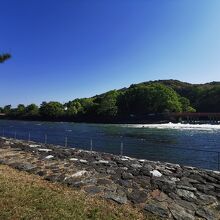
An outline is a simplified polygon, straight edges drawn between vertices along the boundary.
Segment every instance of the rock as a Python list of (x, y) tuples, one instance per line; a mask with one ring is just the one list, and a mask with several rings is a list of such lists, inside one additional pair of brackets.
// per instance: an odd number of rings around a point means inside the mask
[(206, 184), (206, 180), (202, 178), (199, 174), (190, 174), (188, 177), (188, 178), (198, 181), (198, 182)]
[(198, 190), (194, 187), (187, 186), (178, 184), (177, 187), (179, 189), (184, 189), (190, 191), (194, 191), (194, 192)]
[(128, 199), (135, 204), (142, 203), (143, 203), (147, 200), (147, 196), (148, 196), (146, 192), (138, 190), (134, 190), (129, 194), (128, 195)]
[(184, 208), (184, 209), (188, 210), (195, 211), (197, 208), (196, 204), (195, 204), (191, 202), (189, 202), (185, 200), (180, 199), (176, 199), (175, 201), (174, 199), (175, 204), (177, 204)]
[(93, 195), (93, 194), (97, 194), (101, 192), (101, 189), (99, 187), (95, 186), (87, 186), (89, 187), (85, 187), (84, 190), (86, 192)]
[(197, 216), (205, 218), (207, 220), (216, 220), (217, 218), (214, 213), (213, 213), (208, 209), (204, 207), (200, 208), (196, 211), (196, 214)]
[(168, 194), (171, 193), (175, 193), (176, 191), (176, 186), (175, 181), (173, 181), (169, 179), (166, 177), (167, 178), (161, 177), (162, 178), (155, 177), (157, 178), (153, 177), (152, 176), (151, 181), (152, 185), (154, 189), (159, 189), (164, 192)]
[(19, 170), (26, 171), (30, 171), (36, 168), (36, 166), (29, 163), (13, 163), (9, 165)]
[(29, 147), (34, 148), (41, 147), (41, 145), (34, 144), (30, 144)]
[(71, 158), (68, 160), (73, 161), (78, 161), (80, 159), (75, 158)]
[(200, 182), (197, 180), (185, 177), (182, 177), (181, 180), (181, 184), (184, 185), (189, 185), (191, 182), (191, 184), (198, 183)]
[(175, 220), (193, 220), (195, 219), (194, 214), (191, 210), (190, 214), (189, 211), (187, 211), (182, 207), (174, 203), (175, 204), (170, 205), (169, 208), (172, 215)]
[(38, 148), (38, 151), (43, 152), (51, 152), (53, 150), (49, 149), (44, 148), (46, 149), (42, 148)]
[(188, 201), (192, 202), (196, 200), (197, 199), (194, 193), (193, 192), (181, 189), (177, 189), (177, 195), (178, 195), (182, 198)]
[(149, 172), (153, 175), (151, 176), (157, 177), (161, 177), (162, 175), (158, 170), (154, 170)]
[(144, 208), (144, 210), (149, 212), (153, 214), (163, 218), (167, 218), (169, 217), (169, 213), (168, 208), (164, 205), (160, 203), (149, 203), (151, 204), (146, 204)]
[(79, 162), (84, 163), (88, 163), (88, 161), (83, 159), (80, 159)]
[(158, 190), (153, 190), (151, 193), (152, 198), (160, 202), (164, 201), (169, 199), (169, 197), (164, 193), (157, 189)]
[(148, 168), (144, 167), (143, 166), (140, 170), (140, 174), (143, 175), (147, 176), (151, 176), (150, 170)]
[(218, 180), (216, 178), (212, 177), (205, 173), (202, 173), (200, 174), (201, 176), (202, 177), (208, 182), (214, 183), (218, 183)]
[(131, 164), (131, 167), (135, 169), (136, 169), (143, 167), (139, 164)]
[(122, 186), (127, 188), (131, 188), (132, 186), (132, 182), (125, 180), (119, 179), (117, 182), (118, 184)]
[(107, 199), (110, 199), (120, 204), (125, 204), (127, 203), (127, 199), (126, 195), (122, 195), (110, 192), (106, 193), (103, 197)]
[(81, 171), (79, 171), (72, 175), (71, 176), (71, 177), (75, 177), (75, 178), (83, 176), (88, 173), (87, 171), (83, 170)]
[(196, 190), (198, 190), (206, 194), (207, 194), (211, 191), (214, 191), (215, 189), (215, 187), (209, 184), (195, 184), (194, 187), (198, 189)]
[(108, 179), (98, 179), (97, 182), (99, 185), (108, 185), (112, 184), (112, 181)]
[(125, 180), (133, 179), (134, 177), (131, 173), (123, 172), (122, 175), (122, 179)]
[(113, 169), (108, 169), (106, 170), (107, 174), (111, 174), (112, 175), (116, 174), (116, 171)]
[(59, 175), (47, 175), (49, 176), (45, 176), (44, 179), (48, 181), (57, 182), (59, 177)]
[(46, 159), (51, 159), (55, 157), (53, 155), (49, 155), (44, 158)]
[(105, 160), (101, 160), (94, 162), (100, 164), (105, 164), (105, 165), (109, 164), (109, 161)]
[(217, 200), (214, 196), (208, 195), (201, 193), (197, 192), (196, 195), (198, 198), (198, 200), (200, 204), (209, 205), (218, 205), (218, 201)]

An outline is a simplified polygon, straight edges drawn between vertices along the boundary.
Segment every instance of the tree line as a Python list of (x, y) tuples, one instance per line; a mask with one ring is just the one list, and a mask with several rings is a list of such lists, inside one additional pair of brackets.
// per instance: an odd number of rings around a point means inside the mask
[(134, 119), (144, 119), (153, 114), (164, 114), (172, 112), (193, 112), (197, 111), (190, 105), (190, 100), (187, 98), (180, 95), (173, 89), (161, 83), (154, 82), (149, 84), (144, 84), (132, 85), (128, 88), (119, 90), (114, 90), (106, 92), (106, 93), (89, 98), (78, 98), (63, 104), (59, 102), (42, 102), (40, 106), (33, 104), (28, 105), (20, 104), (15, 108), (12, 108), (10, 104), (0, 108), (0, 113), (5, 113), (8, 118), (17, 119), (40, 120), (50, 120), (55, 121), (57, 120), (74, 121), (103, 122), (128, 121)]
[[(38, 120), (56, 120), (79, 121), (100, 122), (129, 121), (133, 119), (141, 120), (150, 118), (148, 117), (156, 114), (156, 118), (162, 115), (168, 114), (172, 112), (220, 112), (220, 82), (214, 82), (202, 84), (192, 84), (183, 82), (176, 80), (159, 80), (155, 81), (150, 81), (132, 85), (128, 88), (124, 88), (119, 90), (114, 90), (89, 98), (78, 98), (63, 104), (59, 102), (42, 102), (40, 106), (33, 104), (28, 105), (20, 104), (14, 109), (10, 104), (0, 108), (0, 113), (4, 113), (7, 118), (17, 119)], [(11, 54), (5, 53), (0, 55), (0, 64), (11, 58)]]

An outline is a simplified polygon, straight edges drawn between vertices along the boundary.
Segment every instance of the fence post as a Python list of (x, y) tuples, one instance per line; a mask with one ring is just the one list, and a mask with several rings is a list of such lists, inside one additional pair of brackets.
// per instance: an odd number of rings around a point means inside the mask
[(30, 142), (30, 131), (28, 134), (28, 142)]
[(45, 144), (47, 144), (47, 134), (45, 134)]
[(121, 142), (120, 149), (120, 156), (123, 156), (123, 142)]
[(90, 139), (90, 151), (93, 151), (93, 141), (94, 140)]
[(2, 134), (4, 138), (4, 129), (3, 127)]
[(220, 171), (220, 152), (218, 152), (218, 171)]
[(14, 134), (14, 139), (16, 139), (16, 130)]
[(67, 137), (65, 137), (65, 147), (67, 147), (67, 141), (68, 141)]

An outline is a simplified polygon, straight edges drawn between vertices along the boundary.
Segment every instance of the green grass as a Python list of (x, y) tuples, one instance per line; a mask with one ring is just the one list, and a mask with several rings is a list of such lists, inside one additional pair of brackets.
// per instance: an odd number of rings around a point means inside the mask
[(78, 220), (91, 219), (97, 219), (95, 220), (104, 219), (108, 220), (115, 219), (124, 219), (128, 220), (133, 219), (157, 219), (153, 217), (146, 217), (137, 209), (128, 205), (118, 205), (109, 201), (94, 197), (88, 197), (85, 193), (57, 184), (46, 181), (37, 176), (18, 171), (7, 166), (0, 165), (0, 220), (9, 219), (11, 220), (16, 219), (58, 219), (56, 220), (65, 219), (74, 219)]

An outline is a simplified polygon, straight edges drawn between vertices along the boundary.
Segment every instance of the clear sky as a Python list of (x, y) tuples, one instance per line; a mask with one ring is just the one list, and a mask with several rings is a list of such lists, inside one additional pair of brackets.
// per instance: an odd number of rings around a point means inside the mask
[(128, 86), (133, 83), (157, 79), (176, 79), (197, 83), (211, 81), (220, 81), (220, 0), (214, 0), (4, 0), (0, 0), (0, 52), (8, 52), (12, 54), (12, 59), (0, 65), (0, 106), (10, 103), (14, 106), (20, 103), (29, 104), (33, 102), (39, 104), (43, 101), (56, 101), (64, 102), (79, 97), (89, 97), (110, 90)]

